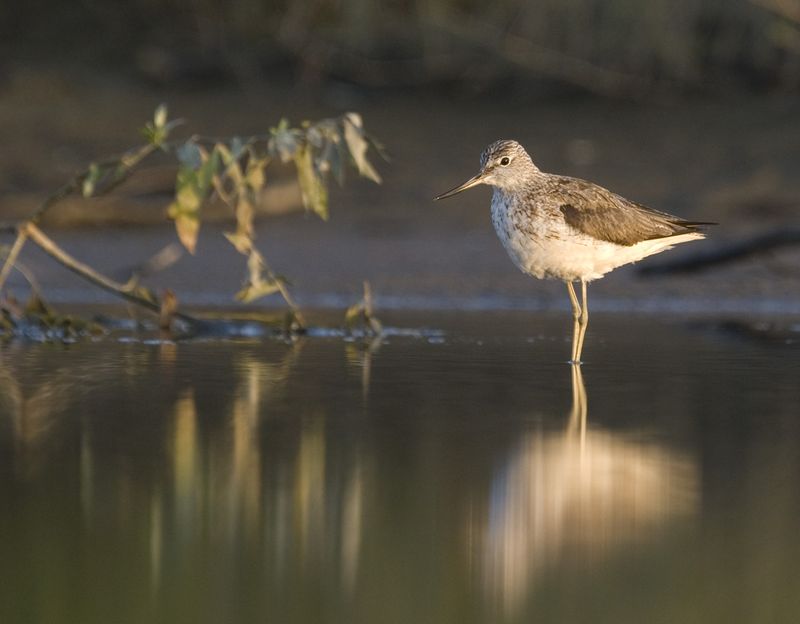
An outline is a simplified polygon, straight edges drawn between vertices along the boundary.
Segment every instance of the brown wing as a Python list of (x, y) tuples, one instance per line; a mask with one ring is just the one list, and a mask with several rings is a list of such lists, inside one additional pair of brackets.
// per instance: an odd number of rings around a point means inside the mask
[(567, 224), (579, 231), (597, 239), (621, 245), (629, 246), (642, 241), (698, 231), (697, 226), (705, 223), (687, 221), (678, 217), (657, 211), (626, 199), (590, 182), (574, 178), (558, 177), (553, 179), (554, 185), (551, 197), (557, 201)]

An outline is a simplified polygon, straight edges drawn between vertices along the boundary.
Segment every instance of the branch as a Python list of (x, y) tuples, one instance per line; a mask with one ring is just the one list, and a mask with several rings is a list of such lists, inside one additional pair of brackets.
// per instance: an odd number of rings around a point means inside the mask
[(276, 274), (269, 265), (264, 257), (259, 253), (262, 264), (267, 274), (268, 279), (274, 282), (278, 290), (286, 303), (289, 307), (294, 318), (300, 329), (305, 329), (307, 326), (305, 319), (300, 310), (297, 304), (286, 287), (285, 281)]
[[(101, 170), (108, 170), (115, 168), (111, 178), (102, 189), (91, 195), (105, 195), (116, 188), (128, 179), (136, 167), (143, 161), (163, 146), (150, 143), (134, 148), (117, 157), (107, 159), (93, 164)], [(31, 222), (38, 222), (49, 209), (67, 197), (81, 190), (83, 185), (92, 170), (88, 168), (74, 176), (71, 180), (46, 198), (30, 219)], [(173, 145), (164, 143), (165, 149)]]
[[(27, 222), (19, 226), (20, 236), (24, 235), (37, 245), (46, 253), (68, 269), (90, 282), (103, 289), (127, 300), (157, 313), (161, 313), (161, 302), (145, 288), (137, 286), (131, 287), (117, 282), (98, 272), (70, 255), (60, 247), (32, 222)], [(175, 312), (174, 316), (192, 325), (196, 325), (200, 321), (189, 315)]]
[(14, 266), (27, 238), (27, 234), (23, 230), (19, 230), (17, 236), (11, 249), (8, 254), (6, 261), (0, 273), (0, 289), (1, 291), (9, 275), (11, 270)]

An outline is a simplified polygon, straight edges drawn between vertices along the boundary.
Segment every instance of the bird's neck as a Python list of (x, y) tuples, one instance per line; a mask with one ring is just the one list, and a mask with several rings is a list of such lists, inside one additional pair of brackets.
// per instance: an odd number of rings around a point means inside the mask
[(506, 197), (527, 193), (542, 185), (545, 175), (540, 170), (533, 165), (524, 175), (503, 181), (501, 185), (494, 186), (494, 193), (499, 196)]

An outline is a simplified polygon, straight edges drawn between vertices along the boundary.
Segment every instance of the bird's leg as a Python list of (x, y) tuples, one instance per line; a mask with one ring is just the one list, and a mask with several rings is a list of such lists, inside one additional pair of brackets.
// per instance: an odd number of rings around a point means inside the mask
[(580, 364), (580, 358), (582, 351), (585, 336), (588, 325), (589, 316), (588, 307), (587, 282), (583, 280), (581, 282), (582, 292), (581, 313), (577, 321), (579, 328), (576, 353), (574, 357), (575, 362)]
[(582, 309), (575, 292), (573, 285), (571, 281), (567, 281), (566, 283), (573, 311), (574, 322), (573, 329), (572, 352), (570, 364), (579, 364), (579, 346), (580, 320), (582, 316)]

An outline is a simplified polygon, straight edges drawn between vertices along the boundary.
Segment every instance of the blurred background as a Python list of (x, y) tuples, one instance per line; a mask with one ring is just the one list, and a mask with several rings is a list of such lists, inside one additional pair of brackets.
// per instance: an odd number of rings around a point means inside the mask
[[(637, 201), (690, 218), (722, 222), (713, 237), (722, 246), (763, 233), (796, 228), (800, 131), (800, 0), (537, 0), (482, 3), (466, 0), (368, 2), (364, 0), (228, 1), (193, 0), (64, 3), (48, 0), (0, 6), (0, 129), (5, 147), (0, 156), (0, 214), (7, 220), (31, 214), (42, 198), (91, 161), (137, 144), (137, 130), (159, 102), (167, 102), (172, 116), (187, 119), (187, 131), (220, 136), (261, 134), (285, 116), (296, 122), (359, 110), (367, 129), (385, 145), (392, 159), (378, 164), (384, 186), (354, 179), (332, 192), (330, 225), (296, 217), (303, 209), (291, 177), (274, 177), (260, 210), (275, 217), (258, 235), (277, 270), (294, 278), (301, 303), (325, 305), (349, 298), (370, 278), (384, 304), (430, 305), (563, 306), (560, 286), (532, 284), (509, 265), (488, 224), (488, 192), (478, 190), (435, 206), (430, 198), (474, 174), (482, 147), (498, 138), (517, 138), (544, 170), (590, 179)], [(161, 224), (174, 187), (174, 170), (151, 170), (112, 199), (66, 202), (48, 215), (45, 226), (70, 226), (64, 240), (110, 270), (136, 263), (166, 244), (170, 231), (126, 229), (112, 263), (84, 228)], [(677, 294), (705, 307), (724, 298), (730, 307), (786, 306), (787, 291), (796, 290), (794, 244), (783, 245), (779, 254), (720, 268), (711, 276), (662, 279), (660, 299), (640, 304), (652, 288), (624, 278), (603, 289), (611, 306), (660, 306)], [(213, 285), (239, 280), (241, 265), (212, 227), (205, 228), (197, 258), (180, 262), (154, 281), (176, 286), (184, 301), (218, 300), (193, 275), (213, 276)], [(69, 298), (86, 299), (79, 283), (64, 278)], [(45, 285), (64, 276), (39, 267)], [(211, 207), (204, 219), (228, 219), (228, 213)]]
[(645, 4), (624, 0), (507, 0), (490, 3), (461, 0), (404, 1), (328, 0), (273, 1), (255, 0), (212, 1), (196, 0), (61, 3), (51, 0), (6, 5), (2, 10), (3, 56), (28, 61), (57, 61), (78, 64), (161, 85), (177, 84), (245, 83), (291, 76), (309, 81), (342, 80), (364, 88), (406, 88), (445, 87), (466, 93), (483, 93), (497, 87), (560, 93), (585, 91), (610, 96), (642, 96), (711, 91), (722, 88), (748, 92), (797, 89), (800, 4), (794, 0), (659, 0)]

